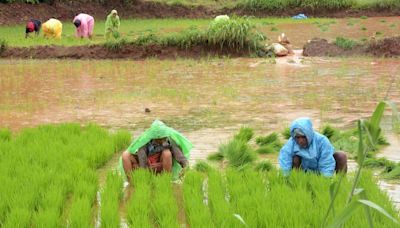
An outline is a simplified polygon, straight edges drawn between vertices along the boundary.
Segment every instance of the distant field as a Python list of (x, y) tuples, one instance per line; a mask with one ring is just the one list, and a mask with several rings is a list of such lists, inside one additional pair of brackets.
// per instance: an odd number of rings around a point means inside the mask
[[(31, 38), (24, 39), (25, 25), (10, 26), (0, 27), (1, 39), (5, 40), (8, 45), (11, 46), (23, 47), (41, 45), (62, 45), (66, 46), (83, 45), (97, 44), (105, 42), (104, 33), (104, 20), (100, 20), (95, 22), (94, 37), (92, 40), (75, 38), (75, 29), (72, 23), (68, 21), (63, 23), (63, 31), (61, 40), (51, 40), (43, 38), (41, 33), (38, 38), (31, 34)], [(153, 33), (158, 35), (169, 34), (173, 32), (177, 32), (195, 26), (205, 29), (211, 21), (211, 19), (131, 19), (129, 20), (122, 20), (121, 23), (120, 31), (123, 37), (127, 39), (134, 39), (142, 34)], [(316, 18), (305, 20), (294, 20), (290, 18), (266, 18), (254, 19), (256, 18), (250, 20), (255, 23), (260, 30), (274, 30), (274, 26), (282, 24), (299, 24), (326, 23), (333, 19), (322, 19)], [(277, 29), (277, 33), (282, 32)]]

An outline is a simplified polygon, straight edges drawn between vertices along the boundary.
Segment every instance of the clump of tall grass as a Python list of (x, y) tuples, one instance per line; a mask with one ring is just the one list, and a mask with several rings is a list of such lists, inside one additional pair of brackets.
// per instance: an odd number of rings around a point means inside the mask
[(347, 49), (345, 50), (352, 49), (357, 43), (357, 42), (353, 40), (341, 37), (337, 37), (335, 41), (335, 45), (343, 49)]

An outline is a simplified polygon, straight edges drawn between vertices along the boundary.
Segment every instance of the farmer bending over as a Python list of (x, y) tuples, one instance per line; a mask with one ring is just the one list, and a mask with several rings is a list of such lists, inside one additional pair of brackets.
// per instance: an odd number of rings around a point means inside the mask
[(84, 38), (88, 37), (90, 39), (92, 38), (94, 26), (94, 18), (87, 14), (81, 13), (77, 15), (76, 15), (74, 19), (73, 20), (73, 24), (75, 25), (76, 29), (76, 37), (80, 38)]
[(30, 19), (26, 25), (25, 36), (26, 39), (29, 35), (29, 33), (34, 32), (35, 32), (36, 37), (38, 35), (39, 35), (40, 30), (41, 26), (41, 21), (34, 19)]
[(334, 148), (326, 136), (314, 131), (312, 125), (310, 118), (300, 118), (293, 121), (290, 128), (290, 132), (291, 136), (287, 142), (280, 151), (279, 158), (280, 167), (286, 175), (291, 169), (301, 169), (307, 171), (314, 171), (328, 177), (332, 176), (334, 171), (347, 173), (347, 157), (345, 153), (341, 152), (335, 152)]
[(106, 39), (110, 39), (112, 35), (115, 39), (120, 37), (119, 30), (120, 23), (120, 19), (118, 15), (117, 10), (112, 10), (110, 14), (107, 17), (105, 25), (105, 33)]
[(129, 176), (130, 172), (137, 168), (148, 168), (156, 173), (167, 172), (173, 172), (173, 176), (176, 178), (179, 174), (182, 168), (188, 167), (188, 159), (192, 145), (182, 134), (172, 128), (167, 126), (162, 122), (157, 120), (152, 123), (151, 127), (141, 134), (138, 138), (133, 141), (126, 151), (122, 152), (122, 162), (123, 170), (130, 181)]
[(62, 31), (62, 24), (59, 20), (52, 18), (50, 19), (44, 23), (42, 25), (43, 34), (45, 38), (52, 38), (61, 39)]

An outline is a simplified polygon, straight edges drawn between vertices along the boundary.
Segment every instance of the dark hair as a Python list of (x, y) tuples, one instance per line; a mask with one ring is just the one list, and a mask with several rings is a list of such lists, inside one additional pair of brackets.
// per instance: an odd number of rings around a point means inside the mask
[(78, 19), (73, 22), (73, 23), (77, 29), (81, 24), (81, 21)]

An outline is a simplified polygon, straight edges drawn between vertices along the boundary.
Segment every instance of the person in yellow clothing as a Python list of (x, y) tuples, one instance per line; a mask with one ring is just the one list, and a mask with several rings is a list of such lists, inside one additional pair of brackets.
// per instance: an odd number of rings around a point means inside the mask
[(62, 24), (59, 20), (52, 18), (42, 24), (42, 30), (45, 38), (54, 38), (61, 39), (62, 29)]

